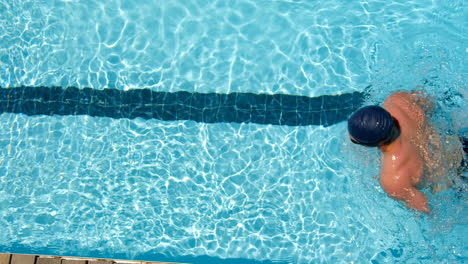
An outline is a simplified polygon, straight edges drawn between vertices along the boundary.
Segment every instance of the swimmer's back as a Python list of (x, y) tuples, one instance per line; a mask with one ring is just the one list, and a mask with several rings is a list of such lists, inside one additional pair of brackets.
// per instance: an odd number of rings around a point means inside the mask
[(388, 111), (400, 122), (400, 127), (405, 127), (412, 130), (417, 129), (422, 129), (424, 125), (425, 121), (425, 114), (421, 107), (417, 104), (413, 93), (403, 92), (396, 92), (388, 97), (386, 101), (384, 102), (383, 107)]

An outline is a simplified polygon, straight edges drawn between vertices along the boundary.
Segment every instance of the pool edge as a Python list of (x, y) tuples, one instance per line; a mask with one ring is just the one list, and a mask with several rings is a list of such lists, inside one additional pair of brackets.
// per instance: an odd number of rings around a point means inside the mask
[(24, 254), (6, 253), (0, 252), (0, 264), (66, 264), (131, 264), (188, 264), (190, 263), (172, 262), (144, 261), (136, 260), (112, 259), (103, 258), (81, 257), (74, 257), (64, 256), (48, 255), (28, 254)]

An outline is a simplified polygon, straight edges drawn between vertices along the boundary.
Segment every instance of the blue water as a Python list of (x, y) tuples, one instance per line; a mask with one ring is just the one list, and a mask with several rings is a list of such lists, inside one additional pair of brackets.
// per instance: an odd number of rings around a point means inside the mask
[[(430, 216), (420, 216), (385, 195), (378, 182), (378, 152), (349, 144), (345, 121), (329, 127), (309, 126), (301, 127), (227, 123), (206, 124), (189, 121), (134, 120), (84, 116), (30, 116), (3, 112), (0, 116), (0, 251), (10, 252), (208, 263), (286, 262), (295, 263), (379, 263), (396, 262), (419, 263), (462, 263), (468, 261), (468, 207), (466, 194), (451, 190), (429, 196), (434, 209)], [(468, 127), (466, 109), (468, 91), (466, 2), (462, 0), (448, 1), (216, 1), (22, 1), (0, 0), (0, 86), (72, 86), (102, 89), (109, 87), (123, 90), (147, 88), (157, 91), (278, 93), (311, 96), (343, 94), (356, 91), (368, 93), (367, 103), (379, 103), (393, 91), (411, 89), (421, 85), (439, 101), (434, 120), (445, 134)]]

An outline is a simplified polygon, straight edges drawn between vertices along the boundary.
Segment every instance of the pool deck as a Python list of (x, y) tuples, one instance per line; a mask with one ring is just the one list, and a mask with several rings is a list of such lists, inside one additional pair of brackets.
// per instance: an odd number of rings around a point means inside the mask
[(176, 263), (145, 261), (122, 260), (108, 259), (86, 258), (74, 257), (56, 256), (34, 255), (22, 254), (0, 253), (0, 264), (174, 264)]

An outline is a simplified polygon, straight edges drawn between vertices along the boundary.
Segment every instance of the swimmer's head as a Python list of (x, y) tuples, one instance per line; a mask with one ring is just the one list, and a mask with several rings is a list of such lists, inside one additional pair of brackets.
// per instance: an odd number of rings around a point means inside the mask
[(352, 142), (354, 143), (372, 147), (387, 145), (393, 142), (400, 134), (400, 127), (398, 121), (394, 118), (383, 108), (379, 106), (366, 106), (361, 108), (351, 115), (348, 121), (348, 129)]

